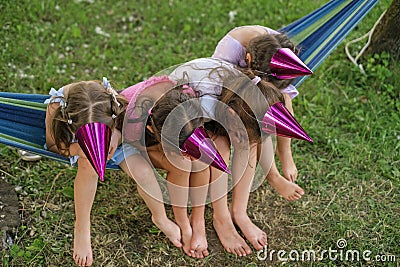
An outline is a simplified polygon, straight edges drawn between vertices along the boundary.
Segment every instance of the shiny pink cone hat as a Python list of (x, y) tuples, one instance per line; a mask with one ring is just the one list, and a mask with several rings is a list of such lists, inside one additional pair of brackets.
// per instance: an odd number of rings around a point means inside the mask
[(304, 130), (293, 116), (282, 103), (278, 102), (271, 106), (264, 116), (263, 121), (263, 125), (262, 129), (264, 132), (286, 137), (299, 139), (304, 140), (309, 142), (313, 142), (313, 141)]
[(203, 127), (201, 126), (196, 128), (194, 132), (188, 137), (182, 146), (181, 151), (203, 162), (215, 167), (220, 170), (225, 172), (229, 174), (231, 173), (219, 152), (218, 152), (210, 138)]
[(76, 131), (76, 137), (81, 148), (85, 154), (98, 175), (103, 182), (105, 172), (111, 137), (111, 130), (106, 124), (97, 122), (92, 122), (94, 123), (89, 123), (82, 126)]
[(301, 60), (296, 54), (294, 54), (292, 50), (288, 48), (282, 48), (275, 52), (271, 59), (270, 65), (271, 75), (279, 79), (290, 79), (295, 78), (301, 76), (310, 75), (313, 73)]

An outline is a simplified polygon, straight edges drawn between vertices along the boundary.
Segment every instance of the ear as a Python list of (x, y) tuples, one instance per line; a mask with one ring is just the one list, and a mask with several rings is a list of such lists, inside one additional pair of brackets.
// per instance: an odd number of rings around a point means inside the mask
[(146, 126), (146, 127), (150, 132), (154, 134), (154, 129), (149, 125)]
[(247, 52), (246, 55), (246, 62), (248, 66), (249, 68), (251, 64), (250, 64), (252, 60), (252, 58), (251, 54)]

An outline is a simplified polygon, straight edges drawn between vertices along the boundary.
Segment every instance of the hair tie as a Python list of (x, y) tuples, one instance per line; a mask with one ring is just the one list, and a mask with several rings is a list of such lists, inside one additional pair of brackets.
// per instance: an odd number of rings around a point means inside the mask
[(103, 77), (103, 85), (107, 92), (111, 95), (112, 99), (117, 105), (119, 108), (121, 105), (121, 103), (119, 103), (116, 97), (117, 93), (111, 86), (111, 85), (106, 77)]
[(60, 104), (62, 109), (66, 109), (67, 107), (67, 102), (62, 100), (61, 99)]
[(261, 80), (261, 78), (259, 76), (255, 76), (252, 80), (252, 81), (256, 86)]
[(107, 78), (105, 77), (103, 77), (103, 85), (106, 90), (110, 89), (111, 87), (111, 86)]
[(183, 85), (182, 86), (183, 90), (182, 91), (183, 93), (188, 94), (192, 96), (195, 96), (195, 92), (192, 87), (189, 86), (185, 84)]

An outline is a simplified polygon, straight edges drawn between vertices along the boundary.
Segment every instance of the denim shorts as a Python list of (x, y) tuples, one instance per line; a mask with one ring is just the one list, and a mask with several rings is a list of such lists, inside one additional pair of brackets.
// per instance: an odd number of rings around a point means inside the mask
[[(140, 150), (139, 150), (135, 147), (127, 143), (121, 143), (117, 148), (113, 156), (110, 160), (108, 160), (107, 164), (116, 165), (120, 165), (122, 162), (124, 160), (130, 156), (137, 154), (140, 154)], [(70, 163), (72, 165), (76, 165), (76, 164), (78, 160), (79, 156), (71, 156), (73, 157), (69, 157)], [(45, 149), (47, 149), (46, 145), (44, 145)]]
[(107, 163), (109, 164), (116, 165), (120, 165), (122, 161), (123, 161), (130, 156), (137, 154), (140, 154), (140, 151), (135, 147), (127, 143), (121, 143), (123, 144), (119, 145), (115, 152), (113, 156)]

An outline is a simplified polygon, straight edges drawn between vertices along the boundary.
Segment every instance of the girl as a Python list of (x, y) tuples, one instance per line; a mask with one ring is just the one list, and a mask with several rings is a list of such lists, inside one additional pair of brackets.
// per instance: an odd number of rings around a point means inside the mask
[[(293, 114), (292, 102), (291, 99), (298, 95), (297, 89), (291, 85), (292, 79), (284, 79), (273, 73), (270, 64), (274, 54), (282, 48), (288, 48), (296, 54), (290, 55), (298, 60), (296, 62), (302, 62), (295, 56), (299, 51), (295, 46), (285, 35), (266, 27), (254, 25), (255, 26), (244, 26), (235, 28), (220, 40), (212, 57), (221, 59), (243, 68), (249, 68), (257, 75), (266, 81), (270, 82), (284, 93), (287, 108)], [(281, 162), (283, 175), (288, 180), (292, 182), (296, 180), (298, 173), (296, 166), (293, 159), (290, 144), (290, 139), (285, 137), (277, 137), (277, 155)], [(283, 177), (279, 173), (274, 163), (267, 175), (268, 180), (275, 190), (285, 198), (288, 199), (293, 195), (294, 191), (281, 186)], [(302, 75), (307, 75), (313, 73), (301, 63)], [(297, 186), (296, 193), (304, 194), (303, 190)]]
[[(268, 108), (268, 103), (284, 102), (283, 96), (274, 86), (263, 81), (258, 83), (259, 89), (244, 75), (229, 64), (216, 59), (204, 58), (188, 62), (174, 69), (169, 76), (179, 80), (186, 77), (190, 84), (199, 95), (204, 113), (208, 115), (206, 126), (213, 134), (213, 139), (217, 146), (218, 150), (223, 156), (225, 161), (229, 159), (230, 151), (230, 138), (235, 148), (232, 163), (232, 172), (235, 196), (232, 205), (232, 217), (229, 211), (226, 197), (227, 189), (227, 175), (212, 169), (210, 191), (214, 212), (214, 227), (224, 247), (227, 251), (241, 256), (249, 254), (251, 250), (235, 229), (232, 219), (240, 226), (246, 237), (256, 249), (262, 249), (266, 242), (266, 234), (251, 222), (246, 213), (249, 190), (254, 174), (257, 157), (257, 144), (261, 143), (261, 132), (258, 120), (245, 114), (252, 114), (253, 110), (257, 110), (258, 118), (263, 116)], [(267, 172), (273, 159), (273, 149), (270, 138), (265, 146), (262, 165)], [(293, 193), (287, 197), (298, 197), (296, 190), (298, 186), (283, 179), (286, 184), (280, 185), (285, 188), (290, 188)], [(246, 102), (242, 100), (234, 100), (239, 97), (245, 98)], [(269, 151), (270, 159), (267, 158), (265, 151)], [(242, 108), (247, 107), (246, 113)], [(225, 126), (227, 131), (220, 126)]]
[[(264, 134), (259, 125), (265, 112), (269, 106), (277, 102), (284, 102), (284, 97), (273, 85), (263, 81), (258, 81), (258, 90), (254, 86), (254, 82), (247, 77), (239, 76), (233, 77), (226, 77), (220, 98), (221, 102), (228, 106), (218, 105), (216, 108), (217, 120), (220, 124), (213, 124), (213, 130), (216, 135), (224, 137), (228, 136), (234, 149), (232, 157), (232, 177), (234, 186), (232, 192), (232, 199), (230, 210), (227, 210), (227, 205), (224, 203), (219, 212), (215, 211), (214, 218), (214, 226), (220, 228), (219, 232), (220, 238), (224, 236), (228, 236), (228, 229), (223, 227), (222, 221), (227, 219), (218, 215), (223, 213), (231, 215), (232, 225), (237, 225), (246, 238), (256, 250), (262, 249), (267, 243), (267, 237), (266, 233), (253, 223), (247, 214), (247, 207), (250, 191), (255, 173), (255, 168), (258, 160), (263, 169), (267, 171), (273, 164), (273, 155), (274, 151), (271, 139)], [(257, 149), (261, 145), (263, 149), (263, 159), (258, 158)], [(246, 249), (242, 249), (239, 254), (244, 256), (252, 252)], [(287, 181), (286, 188), (293, 184)], [(223, 129), (220, 125), (227, 125), (227, 129)], [(231, 136), (237, 136), (237, 138), (231, 138)], [(295, 194), (291, 197), (298, 197)], [(243, 136), (247, 136), (246, 140)]]
[[(127, 89), (121, 93), (131, 100), (127, 112), (127, 118), (124, 129), (124, 139), (139, 148), (146, 147), (147, 155), (154, 166), (168, 171), (167, 176), (167, 185), (176, 222), (180, 228), (182, 236), (182, 244), (184, 252), (191, 257), (202, 258), (208, 255), (204, 218), (204, 202), (208, 189), (209, 178), (208, 169), (201, 162), (191, 162), (194, 158), (189, 155), (190, 151), (186, 151), (186, 157), (182, 157), (180, 151), (190, 136), (196, 133), (195, 129), (203, 122), (203, 115), (198, 100), (194, 99), (195, 93), (191, 87), (183, 85), (185, 94), (179, 95), (152, 107), (152, 103), (156, 102), (158, 98), (170, 93), (176, 93), (172, 90), (166, 93), (166, 84), (176, 86), (174, 82), (166, 76), (160, 76), (138, 84)], [(189, 185), (199, 187), (196, 191), (191, 190), (191, 197), (192, 210), (190, 220), (187, 214), (188, 191)], [(172, 113), (167, 111), (172, 107), (176, 107)], [(141, 129), (145, 126), (145, 134), (143, 135)], [(129, 168), (134, 169), (137, 165), (133, 165)]]
[[(167, 217), (163, 204), (158, 200), (162, 198), (162, 193), (150, 165), (140, 154), (138, 149), (126, 143), (121, 144), (122, 136), (121, 131), (127, 104), (125, 97), (116, 94), (105, 78), (104, 81), (87, 81), (69, 84), (57, 91), (52, 89), (50, 93), (52, 97), (47, 101), (48, 105), (46, 116), (46, 145), (48, 149), (71, 158), (71, 163), (78, 162), (78, 169), (74, 183), (74, 193), (76, 217), (74, 233), (74, 250), (73, 257), (78, 266), (91, 266), (93, 259), (90, 238), (90, 212), (93, 202), (97, 185), (97, 175), (86, 156), (75, 139), (75, 132), (83, 125), (93, 122), (103, 123), (112, 129), (112, 133), (108, 158), (112, 164), (117, 164), (127, 173), (138, 181), (139, 185), (138, 190), (151, 212), (153, 221), (167, 236), (175, 246), (182, 247), (180, 230), (178, 226)], [(182, 97), (182, 101), (187, 99), (181, 89), (181, 94), (171, 95), (160, 98), (158, 103), (169, 102), (171, 97), (176, 98)], [(130, 166), (140, 166), (140, 168), (130, 168)], [(163, 85), (170, 87), (171, 83)]]

